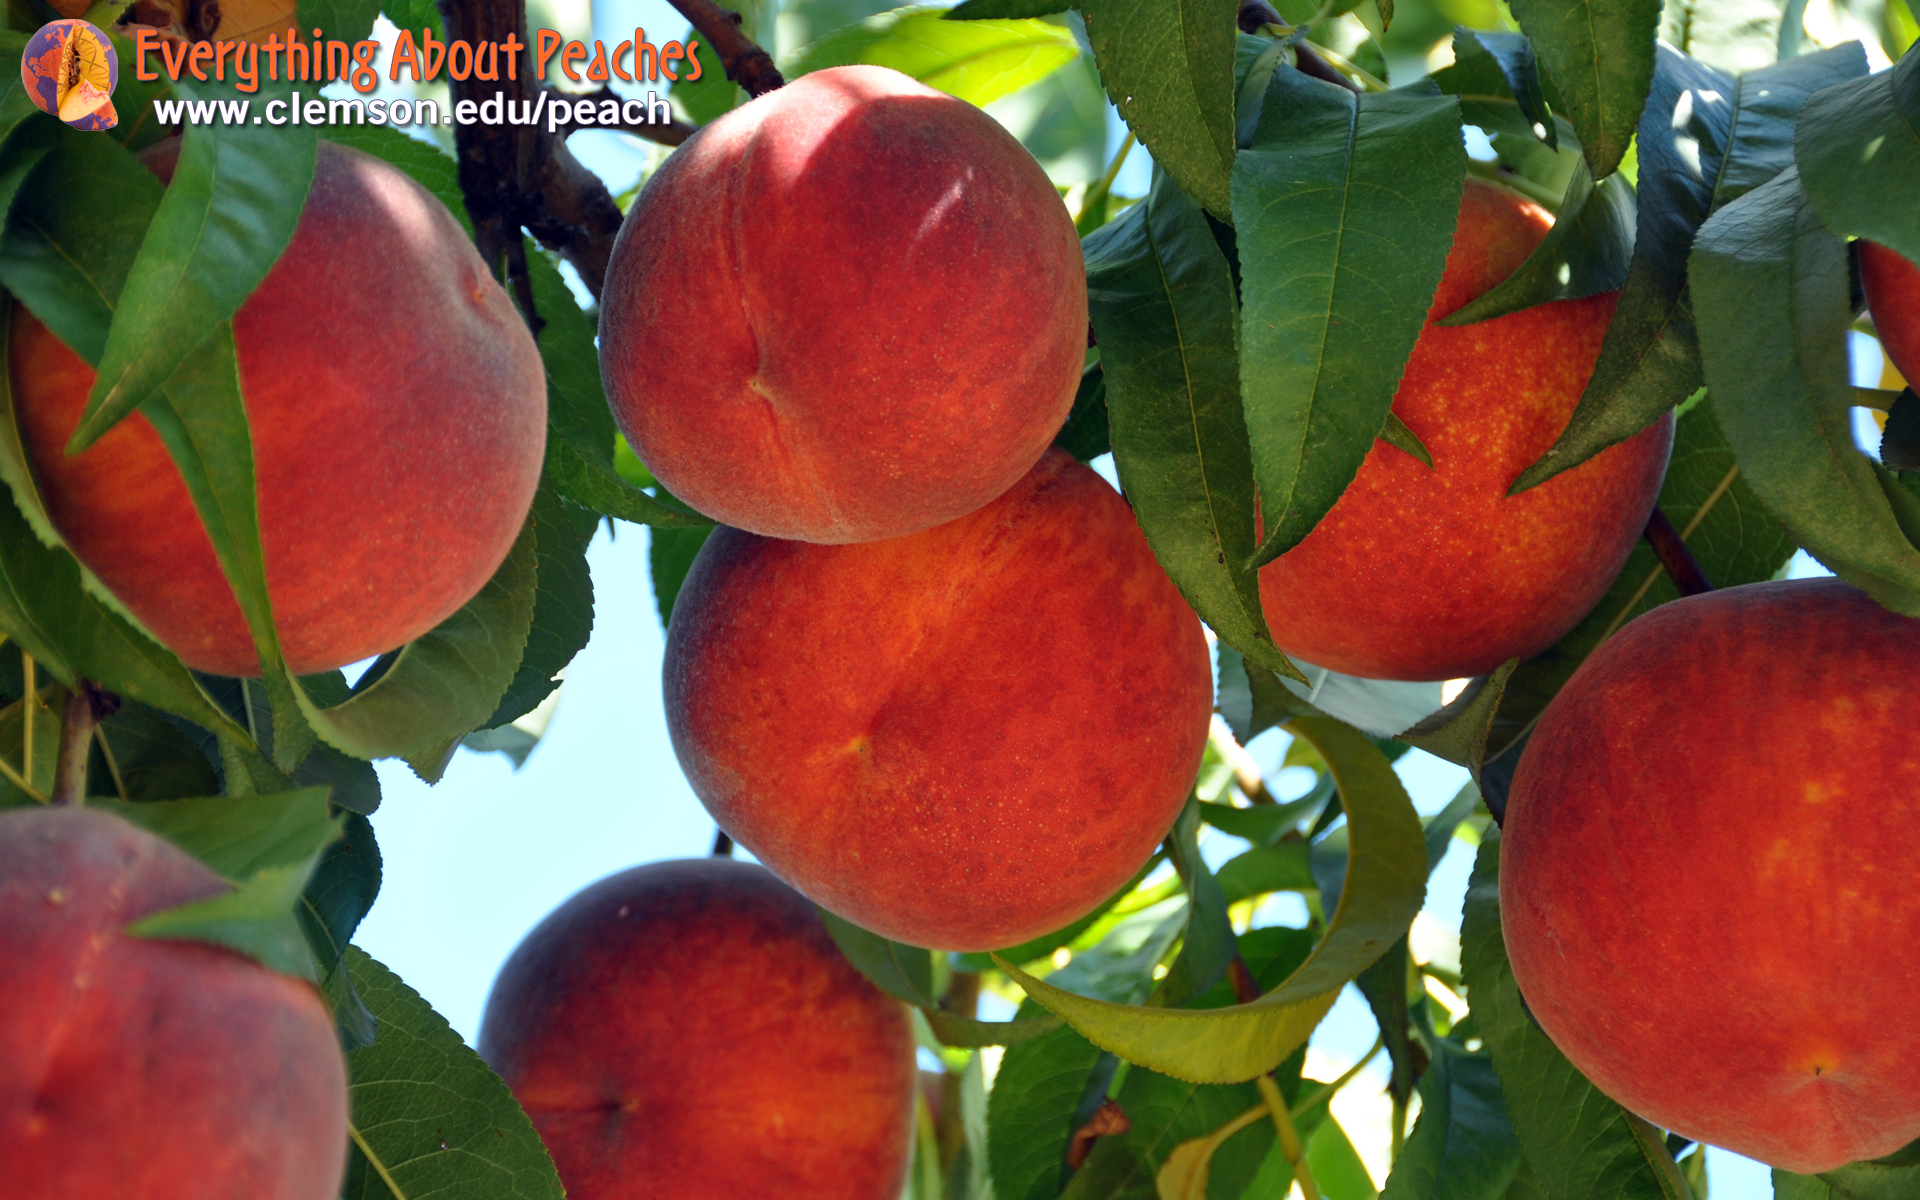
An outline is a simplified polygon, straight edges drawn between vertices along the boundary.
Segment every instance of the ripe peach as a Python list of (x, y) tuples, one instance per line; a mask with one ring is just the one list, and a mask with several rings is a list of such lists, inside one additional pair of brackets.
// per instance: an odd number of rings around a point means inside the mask
[(127, 924), (158, 911), (221, 893), (228, 886), (182, 850), (113, 816), (85, 809), (34, 809), (0, 813), (0, 1006), (0, 1154), (11, 1200), (96, 1200), (103, 1197), (177, 1200), (239, 1195), (259, 1200), (333, 1200), (339, 1193), (347, 1156), (348, 1083), (331, 1016), (315, 989), (219, 947), (196, 942), (141, 939), (122, 932)]
[[(267, 582), (285, 657), (296, 674), (331, 669), (393, 648), (429, 630), (469, 600), (496, 571), (521, 528), (542, 468), (545, 428), (545, 375), (536, 346), (511, 302), (444, 205), (399, 169), (363, 153), (322, 141), (314, 184), (289, 248), (234, 318), (234, 338), (251, 431)], [(10, 371), (21, 432), (51, 519), (72, 550), (157, 637), (192, 667), (228, 676), (260, 674), (254, 645), (183, 482), (151, 424), (135, 413), (78, 457), (64, 454), (96, 373), (23, 307), (15, 306)], [(156, 171), (170, 178), (173, 147), (165, 144)]]
[(1167, 831), (1192, 787), (1206, 739), (1211, 703), (1210, 661), (1199, 622), (1156, 562), (1125, 501), (1093, 472), (1055, 449), (1000, 499), (959, 520), (903, 538), (840, 548), (780, 541), (722, 527), (706, 542), (686, 579), (669, 630), (663, 681), (670, 736), (693, 788), (723, 828), (804, 895), (870, 930), (913, 944), (966, 951), (1014, 945), (1081, 917), (1135, 873)]
[(904, 1006), (881, 993), (852, 967), (827, 935), (815, 908), (760, 867), (725, 859), (655, 863), (616, 874), (578, 893), (540, 923), (508, 958), (487, 1002), (478, 1046), (527, 1110), (574, 1200), (731, 1200), (759, 1196), (798, 1200), (897, 1200), (908, 1164), (915, 1074), (913, 1039)]
[(1591, 655), (1545, 712), (1519, 762), (1506, 813), (1500, 884), (1505, 937), (1517, 981), (1540, 1024), (1569, 1059), (1608, 1095), (1655, 1124), (1805, 1175), (1888, 1153), (1920, 1136), (1920, 1035), (1906, 1019), (1919, 975), (1906, 952), (1920, 937), (1920, 894), (1912, 886), (1911, 843), (1920, 808), (1920, 761), (1913, 753), (1908, 697), (1920, 665), (1920, 622), (1887, 612), (1851, 586), (1832, 579), (1749, 585), (1680, 600), (1638, 618)]
[(1084, 356), (1087, 310), (1082, 256), (1072, 222), (1046, 175), (1014, 137), (976, 108), (881, 67), (854, 66), (813, 72), (716, 120), (682, 146), (648, 182), (620, 230), (603, 291), (601, 367), (614, 415), (638, 454), (672, 493), (720, 521), (764, 535), (828, 543), (868, 541), (911, 533), (967, 514), (1006, 490), (1041, 456), (1071, 408)]
[(1858, 244), (1860, 270), (1869, 308), (1884, 350), (1902, 376), (1911, 383), (1920, 384), (1920, 265), (1893, 250), (1862, 239)]
[(1419, 437), (1434, 461), (1433, 470), (1400, 449), (1376, 441), (1353, 482), (1326, 517), (1298, 546), (1260, 570), (1262, 605), (1276, 642), (1290, 654), (1341, 672), (1370, 678), (1430, 680), (1485, 674), (1510, 657), (1531, 657), (1559, 640), (1601, 599), (1642, 532), (1662, 482), (1672, 439), (1671, 415), (1583, 464), (1519, 495), (1507, 496), (1508, 487), (1564, 430), (1591, 373), (1618, 294), (1554, 302), (1468, 326), (1445, 327), (1434, 324), (1507, 278), (1544, 238), (1553, 220), (1544, 210), (1496, 184), (1468, 177), (1446, 270), (1396, 395), (1392, 411)]

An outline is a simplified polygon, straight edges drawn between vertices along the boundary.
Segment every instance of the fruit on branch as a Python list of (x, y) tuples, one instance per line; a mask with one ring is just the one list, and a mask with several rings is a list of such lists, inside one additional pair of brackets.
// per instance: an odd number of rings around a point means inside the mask
[(1517, 981), (1538, 1022), (1570, 1060), (1607, 1094), (1656, 1125), (1806, 1175), (1889, 1153), (1920, 1136), (1920, 1035), (1907, 1018), (1915, 978), (1903, 950), (1920, 940), (1920, 894), (1912, 886), (1910, 851), (1920, 792), (1906, 699), (1920, 670), (1920, 622), (1890, 613), (1847, 584), (1829, 579), (1755, 584), (1682, 599), (1641, 616), (1594, 652), (1545, 711), (1518, 765), (1505, 818), (1500, 885), (1505, 938)]
[(819, 546), (719, 528), (699, 552), (677, 601), (665, 651), (665, 705), (674, 748), (696, 793), (730, 835), (806, 896), (866, 928), (911, 944), (966, 951), (1010, 946), (1068, 924), (1108, 897), (1142, 865), (1182, 808), (1205, 748), (1211, 704), (1210, 660), (1199, 622), (1156, 562), (1124, 499), (1092, 471), (1053, 449), (1011, 490), (974, 514), (911, 536), (852, 546)]
[(314, 988), (212, 944), (133, 937), (123, 929), (146, 915), (226, 892), (227, 885), (179, 848), (112, 815), (88, 809), (32, 808), (0, 813), (0, 1006), (0, 1159), (9, 1200), (97, 1197), (185, 1200), (241, 1195), (260, 1200), (331, 1200), (339, 1195), (347, 1150), (348, 1095), (345, 1067), (327, 1007)]
[(573, 1200), (627, 1200), (668, 1195), (678, 1200), (735, 1200), (752, 1195), (797, 1200), (896, 1200), (905, 1177), (913, 1116), (915, 1054), (906, 1009), (860, 976), (831, 941), (814, 907), (761, 867), (726, 858), (655, 863), (610, 876), (575, 895), (542, 921), (510, 956), (494, 985), (483, 1018), (478, 1048), (525, 1107)]
[(1333, 670), (1370, 678), (1430, 680), (1485, 674), (1510, 657), (1530, 657), (1558, 641), (1600, 600), (1641, 534), (1661, 485), (1672, 441), (1672, 415), (1574, 469), (1514, 497), (1506, 494), (1514, 479), (1545, 452), (1565, 429), (1592, 372), (1617, 293), (1550, 303), (1460, 328), (1433, 323), (1495, 287), (1526, 259), (1552, 226), (1546, 211), (1497, 184), (1469, 176), (1444, 275), (1395, 397), (1392, 411), (1418, 436), (1435, 462), (1432, 469), (1402, 450), (1377, 440), (1352, 483), (1325, 518), (1298, 546), (1260, 570), (1262, 606), (1276, 641), (1288, 653)]
[[(431, 629), (471, 598), (498, 568), (523, 524), (542, 467), (545, 430), (545, 375), (537, 348), (512, 303), (445, 206), (400, 170), (367, 154), (322, 141), (313, 186), (290, 246), (234, 317), (234, 342), (250, 425), (267, 583), (285, 658), (296, 674), (327, 670), (392, 649)], [(16, 304), (12, 321), (11, 375), (21, 432), (52, 521), (72, 550), (157, 637), (192, 667), (224, 675), (259, 675), (255, 646), (191, 499), (159, 436), (143, 415), (133, 414), (78, 457), (64, 454), (96, 374), (35, 317)], [(149, 164), (169, 179), (178, 143), (168, 142)]]
[(673, 494), (726, 524), (769, 536), (828, 543), (869, 541), (915, 532), (969, 513), (1006, 490), (1041, 456), (1070, 410), (1084, 359), (1087, 311), (1082, 255), (1072, 222), (1047, 176), (1018, 141), (978, 109), (885, 68), (855, 65), (811, 73), (718, 119), (681, 147), (646, 184), (616, 240), (602, 298), (601, 369), (615, 418), (640, 457)]
[(1909, 383), (1920, 384), (1920, 265), (1891, 249), (1862, 239), (1857, 243), (1860, 270), (1869, 309), (1884, 350), (1896, 369)]

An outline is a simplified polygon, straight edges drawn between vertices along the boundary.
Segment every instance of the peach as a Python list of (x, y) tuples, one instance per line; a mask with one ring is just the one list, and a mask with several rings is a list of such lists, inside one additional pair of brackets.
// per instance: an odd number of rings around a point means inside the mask
[(742, 1197), (780, 1197), (784, 1200), (897, 1200), (906, 1173), (912, 1132), (915, 1055), (906, 1009), (860, 976), (831, 941), (815, 908), (760, 867), (723, 858), (656, 863), (615, 874), (579, 892), (541, 922), (509, 957), (487, 1002), (478, 1046), (530, 1115), (573, 1200), (738, 1200)]
[(130, 937), (123, 927), (155, 912), (221, 893), (228, 886), (184, 851), (111, 815), (87, 809), (32, 809), (0, 813), (0, 1005), (0, 1161), (11, 1200), (97, 1200), (104, 1197), (175, 1200), (246, 1195), (251, 1200), (335, 1200), (347, 1162), (347, 1074), (328, 1009), (314, 988), (212, 944)]
[[(401, 170), (361, 152), (321, 141), (314, 184), (290, 246), (234, 317), (234, 341), (251, 432), (267, 585), (286, 660), (296, 674), (332, 669), (395, 648), (434, 627), (468, 601), (496, 571), (523, 525), (544, 459), (545, 376), (537, 348), (512, 303), (445, 206)], [(51, 519), (71, 549), (156, 636), (193, 668), (226, 675), (259, 675), (256, 649), (184, 484), (153, 427), (137, 412), (77, 457), (64, 454), (96, 373), (32, 315), (17, 305), (12, 323), (11, 377), (21, 433)], [(170, 178), (174, 145), (161, 144), (156, 171)]]
[(1211, 704), (1210, 660), (1199, 621), (1157, 564), (1125, 501), (1092, 471), (1054, 449), (1005, 495), (971, 515), (911, 536), (852, 546), (817, 546), (719, 528), (700, 550), (678, 599), (665, 652), (665, 706), (675, 750), (696, 793), (729, 835), (809, 898), (870, 930), (908, 943), (964, 951), (1010, 946), (1062, 926), (1088, 912), (1136, 873), (1183, 807), (1205, 747)]
[(1435, 463), (1432, 469), (1400, 449), (1377, 441), (1339, 502), (1303, 541), (1259, 572), (1262, 605), (1275, 641), (1290, 654), (1343, 673), (1372, 678), (1430, 680), (1486, 674), (1510, 657), (1528, 658), (1557, 642), (1599, 602), (1640, 536), (1661, 486), (1672, 440), (1671, 414), (1578, 467), (1516, 496), (1506, 495), (1513, 480), (1551, 446), (1567, 425), (1591, 374), (1618, 294), (1553, 302), (1473, 325), (1446, 328), (1435, 323), (1508, 277), (1544, 238), (1553, 220), (1544, 210), (1499, 185), (1469, 177), (1443, 278), (1393, 401), (1393, 411), (1421, 440)]
[(1891, 249), (1862, 239), (1858, 244), (1859, 266), (1869, 308), (1885, 353), (1902, 376), (1911, 383), (1920, 382), (1920, 265)]
[(1826, 579), (1750, 585), (1683, 599), (1641, 616), (1594, 652), (1546, 710), (1519, 761), (1505, 819), (1500, 881), (1504, 932), (1516, 979), (1541, 1026), (1573, 1063), (1613, 1099), (1657, 1125), (1805, 1175), (1889, 1153), (1920, 1136), (1920, 1032), (1906, 1019), (1919, 977), (1909, 950), (1920, 938), (1920, 893), (1912, 887), (1911, 848), (1920, 810), (1920, 759), (1913, 754), (1909, 697), (1920, 666), (1920, 622), (1888, 612), (1847, 584)]
[(1088, 308), (1081, 252), (1071, 219), (1041, 168), (1014, 138), (977, 108), (881, 67), (853, 66), (813, 72), (726, 115), (685, 143), (647, 183), (620, 230), (602, 293), (601, 366), (613, 414), (639, 456), (673, 494), (720, 521), (764, 535), (828, 543), (870, 541), (912, 533), (965, 515), (1004, 492), (1037, 461), (1069, 413), (1084, 358)]

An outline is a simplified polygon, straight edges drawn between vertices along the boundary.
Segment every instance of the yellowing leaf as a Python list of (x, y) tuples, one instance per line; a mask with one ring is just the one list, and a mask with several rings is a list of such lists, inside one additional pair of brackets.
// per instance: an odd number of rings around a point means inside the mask
[(1350, 853), (1342, 894), (1323, 938), (1303, 964), (1273, 991), (1251, 1003), (1216, 1009), (1176, 1009), (1119, 1005), (1071, 993), (1038, 980), (998, 957), (994, 960), (1030, 997), (1100, 1047), (1161, 1074), (1196, 1083), (1230, 1083), (1248, 1080), (1272, 1069), (1305, 1041), (1333, 1004), (1341, 987), (1380, 957), (1405, 932), (1425, 898), (1427, 856), (1421, 824), (1400, 781), (1379, 749), (1354, 727), (1321, 715), (1292, 720), (1285, 728), (1312, 742), (1332, 770), (1347, 816)]
[(1245, 1127), (1267, 1115), (1267, 1106), (1263, 1103), (1253, 1107), (1212, 1134), (1190, 1140), (1175, 1147), (1163, 1163), (1156, 1177), (1156, 1189), (1160, 1200), (1207, 1200), (1211, 1158), (1222, 1143)]

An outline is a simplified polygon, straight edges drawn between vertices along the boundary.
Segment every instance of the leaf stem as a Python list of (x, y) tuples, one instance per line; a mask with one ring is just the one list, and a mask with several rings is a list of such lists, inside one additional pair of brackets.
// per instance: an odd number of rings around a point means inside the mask
[(1130, 129), (1102, 177), (1084, 192), (1076, 219), (1076, 227), (1098, 206), (1104, 207), (1113, 185), (1122, 167), (1136, 144), (1136, 135)]
[(131, 803), (131, 798), (126, 787), (122, 774), (103, 725), (95, 727), (95, 736), (115, 786), (117, 795), (122, 802)]
[(4, 776), (13, 786), (25, 793), (36, 802), (44, 805), (48, 802), (48, 798), (32, 787), (29, 781), (25, 778), (10, 764), (0, 757), (0, 776)]
[(22, 656), (24, 690), (23, 723), (22, 775), (27, 780), (33, 779), (34, 733), (34, 711), (37, 706), (37, 692), (36, 667), (34, 659), (23, 651)]
[(1409, 1104), (1407, 1097), (1395, 1094), (1391, 1096), (1392, 1108), (1390, 1131), (1389, 1160), (1390, 1166), (1397, 1161), (1404, 1147), (1406, 1134), (1406, 1123)]
[(1293, 1117), (1297, 1119), (1319, 1103), (1337, 1093), (1361, 1073), (1364, 1068), (1381, 1052), (1385, 1044), (1383, 1036), (1379, 1036), (1371, 1049), (1362, 1059), (1333, 1081), (1323, 1085), (1307, 1096), (1297, 1101), (1290, 1110)]
[(1303, 1200), (1319, 1200), (1320, 1194), (1316, 1186), (1291, 1114), (1272, 1077), (1263, 1074), (1255, 1080), (1272, 1118), (1283, 1154), (1291, 1166)]

